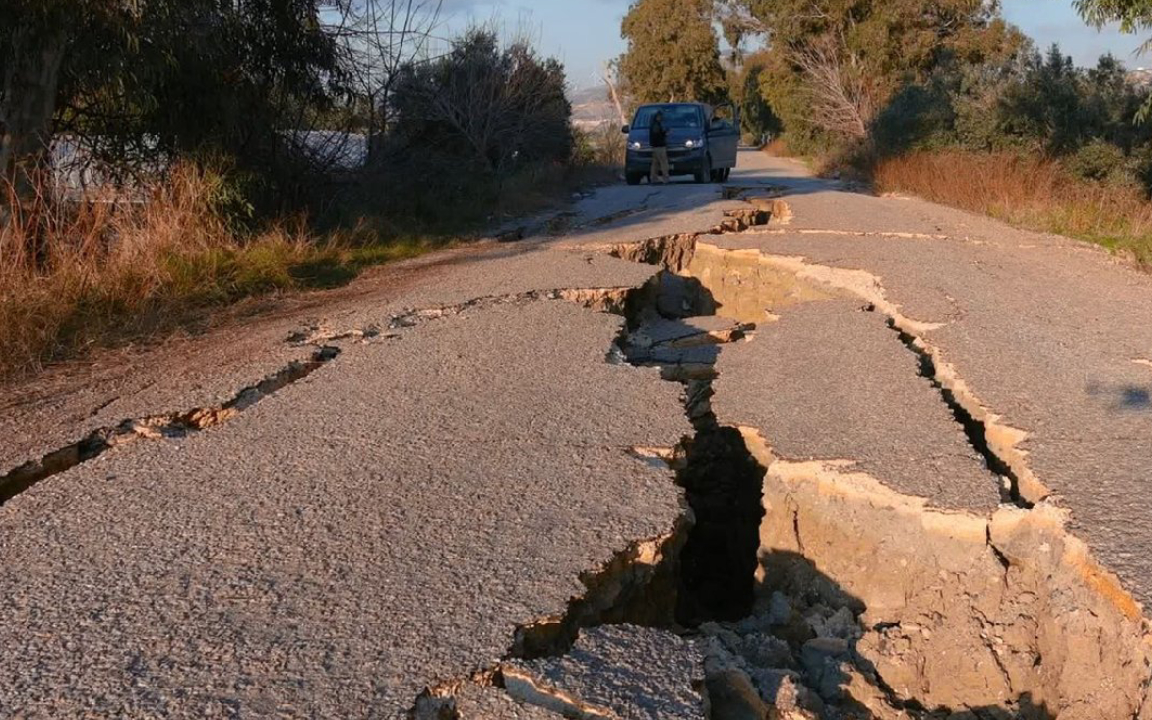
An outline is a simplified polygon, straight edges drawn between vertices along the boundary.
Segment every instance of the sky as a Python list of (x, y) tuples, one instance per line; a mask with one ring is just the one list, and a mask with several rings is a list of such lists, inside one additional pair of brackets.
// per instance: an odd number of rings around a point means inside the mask
[[(626, 48), (620, 37), (620, 24), (631, 0), (444, 0), (448, 31), (460, 30), (471, 22), (495, 21), (508, 33), (527, 29), (545, 54), (556, 57), (565, 63), (570, 83), (575, 89), (598, 85), (597, 72), (605, 61), (618, 55)], [(1132, 53), (1144, 39), (1137, 36), (1124, 35), (1112, 28), (1099, 32), (1085, 25), (1072, 6), (1072, 0), (1003, 0), (1003, 11), (1006, 18), (1017, 25), (1043, 49), (1055, 42), (1080, 65), (1094, 65), (1100, 55), (1110, 51), (1130, 67), (1152, 67), (1152, 56), (1136, 56)]]

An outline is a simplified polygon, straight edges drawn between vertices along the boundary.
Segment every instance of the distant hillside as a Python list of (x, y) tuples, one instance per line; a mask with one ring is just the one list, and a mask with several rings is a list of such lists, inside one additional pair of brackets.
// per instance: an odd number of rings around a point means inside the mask
[(1138, 87), (1147, 87), (1152, 85), (1152, 70), (1144, 68), (1131, 71), (1127, 74), (1127, 79), (1129, 83)]
[(578, 127), (585, 129), (592, 129), (604, 124), (618, 124), (619, 120), (615, 107), (609, 99), (608, 87), (604, 86), (596, 86), (591, 88), (569, 91), (569, 97), (573, 111), (573, 123)]

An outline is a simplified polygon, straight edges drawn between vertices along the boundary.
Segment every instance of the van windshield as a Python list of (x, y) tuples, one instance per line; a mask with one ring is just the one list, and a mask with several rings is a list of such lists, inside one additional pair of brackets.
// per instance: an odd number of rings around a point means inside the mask
[(696, 106), (686, 105), (665, 105), (663, 106), (647, 106), (640, 108), (637, 112), (633, 127), (640, 129), (649, 129), (653, 119), (657, 112), (663, 112), (663, 123), (665, 128), (670, 129), (677, 128), (698, 129), (703, 127), (699, 110)]

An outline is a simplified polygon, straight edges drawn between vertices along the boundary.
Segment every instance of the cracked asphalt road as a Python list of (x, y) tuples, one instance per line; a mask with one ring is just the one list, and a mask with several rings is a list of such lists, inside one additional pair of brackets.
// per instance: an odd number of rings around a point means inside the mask
[[(1152, 526), (1148, 522), (1148, 483), (1152, 470), (1152, 370), (1136, 361), (1152, 356), (1152, 279), (1095, 247), (1066, 238), (1017, 230), (993, 220), (914, 199), (844, 193), (806, 179), (787, 180), (795, 166), (779, 160), (770, 172), (797, 189), (787, 196), (796, 218), (783, 232), (755, 232), (718, 238), (716, 244), (725, 249), (755, 249), (767, 255), (801, 258), (810, 264), (868, 271), (879, 278), (889, 298), (911, 319), (941, 325), (924, 333), (990, 411), (1000, 416), (1003, 423), (1028, 434), (1022, 446), (1032, 470), (1053, 494), (1053, 501), (1071, 511), (1073, 529), (1144, 605), (1152, 604)], [(944, 236), (940, 239), (843, 236), (795, 230), (893, 231)]]
[[(555, 299), (481, 307), (398, 331), (398, 338), (343, 342), (340, 358), (224, 425), (184, 439), (136, 443), (56, 475), (0, 508), (0, 717), (165, 716), (404, 717), (422, 690), (491, 667), (507, 654), (518, 626), (562, 612), (584, 589), (580, 579), (635, 542), (669, 533), (683, 511), (671, 471), (635, 460), (632, 447), (670, 447), (690, 433), (677, 388), (647, 371), (604, 362), (623, 321)], [(915, 200), (868, 197), (810, 178), (793, 163), (744, 152), (732, 185), (785, 186), (794, 218), (789, 225), (709, 238), (711, 244), (872, 273), (905, 316), (940, 326), (925, 334), (988, 409), (1027, 434), (1028, 462), (1104, 565), (1142, 602), (1152, 601), (1152, 532), (1145, 497), (1152, 464), (1152, 370), (1137, 361), (1152, 361), (1152, 280), (1077, 242), (1015, 230), (990, 220)], [(0, 403), (0, 473), (125, 419), (212, 405), (313, 350), (285, 342), (303, 328), (378, 329), (403, 312), (538, 290), (637, 288), (657, 270), (603, 255), (605, 245), (708, 230), (741, 202), (723, 199), (715, 186), (609, 187), (577, 205), (570, 235), (509, 245), (485, 244), (396, 265), (336, 293), (308, 297), (273, 314), (139, 354), (108, 354), (85, 366), (52, 370), (31, 386), (5, 388)], [(834, 303), (784, 308), (750, 343), (721, 350), (715, 409), (721, 422), (756, 427), (789, 458), (856, 462), (890, 487), (945, 509), (987, 510), (997, 503), (997, 487), (909, 353), (880, 318), (841, 296)], [(507, 705), (507, 698), (474, 691), (476, 708)]]
[[(554, 301), (498, 307), (429, 323), (394, 341), (371, 346), (275, 395), (222, 428), (180, 441), (136, 444), (50, 479), (5, 506), (0, 522), (0, 642), (4, 655), (0, 714), (206, 717), (229, 712), (316, 717), (402, 717), (424, 688), (491, 666), (507, 653), (518, 625), (563, 612), (569, 599), (584, 592), (578, 578), (633, 542), (668, 533), (680, 515), (679, 494), (666, 473), (629, 457), (630, 447), (672, 445), (688, 432), (675, 389), (650, 372), (606, 364), (602, 358), (619, 326), (618, 319)], [(555, 342), (560, 327), (572, 343)]]

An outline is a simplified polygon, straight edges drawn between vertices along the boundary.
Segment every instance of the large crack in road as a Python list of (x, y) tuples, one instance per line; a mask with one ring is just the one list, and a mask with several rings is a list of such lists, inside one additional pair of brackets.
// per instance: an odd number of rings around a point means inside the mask
[[(1023, 433), (986, 407), (928, 337), (938, 325), (905, 317), (875, 276), (747, 250), (726, 250), (708, 241), (709, 235), (738, 233), (792, 216), (785, 198), (754, 197), (709, 233), (683, 234), (603, 248), (617, 257), (662, 268), (644, 287), (535, 291), (403, 312), (387, 322), (389, 334), (498, 305), (558, 300), (624, 317), (624, 329), (607, 353), (607, 361), (661, 367), (665, 379), (684, 387), (684, 411), (696, 433), (676, 448), (633, 448), (637, 461), (667, 464), (685, 495), (685, 513), (666, 534), (633, 543), (597, 570), (579, 578), (586, 589), (559, 616), (533, 619), (517, 629), (504, 662), (427, 690), (409, 712), (415, 719), (476, 720), (464, 699), (490, 691), (550, 713), (575, 718), (991, 718), (1144, 718), (1151, 679), (1149, 630), (1141, 608), (1082, 542), (1065, 530), (1069, 518), (1029, 467)], [(847, 460), (787, 458), (772, 447), (771, 428), (748, 427), (718, 416), (713, 407), (720, 356), (730, 344), (752, 342), (791, 308), (846, 297), (856, 299), (858, 309), (887, 317), (890, 339), (912, 353), (975, 451), (986, 462), (990, 483), (1004, 483), (1003, 504), (989, 515), (933, 506), (923, 498), (899, 492)], [(389, 338), (377, 328), (333, 332), (314, 327), (291, 342), (317, 346), (309, 361), (290, 365), (217, 407), (125, 421), (0, 477), (0, 501), (136, 438), (158, 439), (212, 428), (338, 358), (337, 341)]]
[[(1023, 434), (987, 408), (925, 336), (938, 325), (906, 318), (875, 276), (747, 251), (728, 251), (706, 242), (707, 234), (685, 234), (607, 248), (616, 257), (659, 266), (662, 272), (622, 304), (627, 326), (609, 357), (662, 368), (665, 379), (685, 385), (685, 410), (697, 433), (673, 453), (643, 453), (646, 458), (667, 458), (686, 494), (693, 522), (663, 558), (662, 584), (632, 593), (662, 611), (638, 615), (635, 610), (561, 621), (563, 642), (540, 653), (511, 652), (509, 662), (486, 679), (521, 701), (570, 717), (669, 717), (670, 693), (651, 677), (631, 680), (652, 685), (621, 696), (582, 676), (593, 657), (602, 682), (629, 667), (620, 655), (598, 656), (605, 630), (595, 630), (608, 615), (625, 624), (612, 638), (654, 654), (652, 639), (702, 663), (704, 680), (693, 684), (707, 718), (1136, 718), (1145, 709), (1152, 671), (1148, 625), (1137, 602), (1065, 527), (1069, 519), (1028, 466)], [(759, 428), (725, 426), (712, 410), (717, 359), (725, 343), (754, 341), (756, 324), (774, 322), (787, 307), (846, 295), (862, 301), (861, 310), (886, 315), (894, 340), (916, 355), (919, 366), (1003, 493), (1001, 507), (989, 515), (931, 506), (925, 499), (900, 493), (845, 461), (791, 460), (777, 455)], [(765, 224), (772, 214), (758, 209), (712, 231), (713, 235)], [(416, 712), (415, 717), (460, 717), (448, 692), (433, 715)], [(732, 263), (759, 266), (756, 273), (732, 272)], [(676, 594), (671, 616), (666, 593)], [(524, 657), (552, 658), (532, 665)]]
[[(914, 352), (990, 471), (1009, 480), (1007, 503), (989, 518), (932, 509), (921, 499), (894, 493), (879, 480), (835, 463), (792, 462), (775, 456), (759, 430), (745, 429), (746, 442), (767, 472), (764, 488), (766, 515), (762, 548), (762, 598), (781, 591), (795, 610), (844, 619), (845, 610), (864, 622), (839, 626), (830, 638), (815, 622), (808, 625), (819, 637), (793, 648), (798, 676), (827, 704), (849, 696), (875, 714), (970, 710), (982, 714), (1015, 713), (1022, 717), (1134, 717), (1142, 710), (1149, 676), (1147, 627), (1139, 608), (1115, 577), (1095, 561), (1085, 545), (1065, 531), (1067, 512), (1046, 501), (1050, 495), (1029, 467), (1021, 444), (1027, 434), (1001, 423), (924, 336), (937, 326), (905, 317), (888, 298), (879, 279), (865, 273), (811, 265), (798, 259), (771, 257), (755, 251), (726, 251), (699, 238), (692, 252), (680, 240), (664, 264), (695, 280), (736, 320), (769, 320), (786, 306), (817, 301), (821, 292), (845, 292), (865, 302), (868, 310), (884, 314), (905, 345)], [(901, 568), (887, 577), (906, 599), (898, 613), (882, 618), (867, 609), (886, 607), (883, 597), (894, 591), (876, 584), (877, 563)], [(777, 675), (758, 685), (764, 700), (774, 699)], [(759, 273), (733, 272), (732, 263), (758, 265)]]

